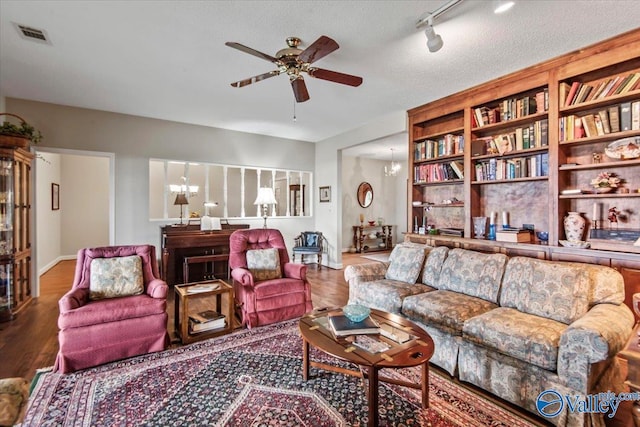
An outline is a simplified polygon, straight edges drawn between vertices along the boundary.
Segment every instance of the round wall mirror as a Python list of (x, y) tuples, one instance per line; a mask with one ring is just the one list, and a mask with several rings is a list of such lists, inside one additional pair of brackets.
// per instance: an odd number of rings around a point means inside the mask
[(366, 208), (370, 206), (373, 200), (373, 190), (371, 185), (367, 182), (362, 182), (359, 186), (357, 192), (357, 196), (358, 202), (362, 208)]

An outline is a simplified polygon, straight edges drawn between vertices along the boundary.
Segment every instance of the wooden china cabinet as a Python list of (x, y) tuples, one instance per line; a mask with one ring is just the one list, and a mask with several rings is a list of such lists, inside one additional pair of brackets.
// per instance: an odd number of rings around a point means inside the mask
[(16, 148), (12, 141), (23, 139), (11, 137), (0, 136), (0, 321), (10, 320), (31, 301), (31, 244), (30, 221), (31, 202), (30, 198), (31, 186), (31, 166), (34, 155), (25, 148)]

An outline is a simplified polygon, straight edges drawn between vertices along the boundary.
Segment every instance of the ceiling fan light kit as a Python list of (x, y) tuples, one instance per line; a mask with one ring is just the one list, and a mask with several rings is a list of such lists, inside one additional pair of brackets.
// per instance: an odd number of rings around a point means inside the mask
[(288, 74), (296, 102), (305, 102), (310, 98), (302, 72), (312, 77), (346, 85), (356, 87), (362, 84), (364, 80), (360, 77), (320, 68), (312, 67), (311, 64), (339, 48), (337, 42), (326, 36), (322, 36), (304, 50), (298, 48), (302, 40), (296, 37), (288, 37), (286, 41), (288, 47), (278, 51), (275, 56), (269, 55), (235, 42), (225, 42), (227, 46), (255, 56), (273, 63), (277, 66), (277, 70), (275, 70), (232, 83), (231, 86), (239, 88), (282, 74)]

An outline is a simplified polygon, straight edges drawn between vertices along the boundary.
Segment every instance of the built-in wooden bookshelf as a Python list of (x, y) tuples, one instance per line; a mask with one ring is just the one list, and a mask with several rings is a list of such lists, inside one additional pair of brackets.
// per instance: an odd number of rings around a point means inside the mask
[[(407, 223), (411, 231), (417, 217), (427, 216), (427, 222), (438, 228), (463, 228), (465, 241), (473, 238), (472, 217), (489, 216), (491, 212), (508, 211), (510, 226), (534, 225), (536, 231), (549, 231), (549, 246), (542, 253), (561, 259), (589, 260), (589, 253), (608, 252), (592, 257), (599, 263), (606, 258), (607, 264), (615, 266), (637, 282), (640, 275), (640, 247), (623, 240), (589, 238), (597, 219), (599, 227), (640, 230), (640, 159), (620, 159), (608, 157), (604, 152), (613, 142), (626, 138), (640, 146), (640, 29), (638, 29), (513, 73), (408, 111), (410, 131), (410, 196)], [(581, 212), (587, 221), (586, 240), (591, 242), (591, 250), (566, 248), (558, 243), (565, 238), (563, 219), (569, 211)], [(423, 141), (441, 138), (447, 135), (458, 135), (464, 144), (463, 152), (424, 158), (415, 153)], [(416, 179), (423, 165), (441, 165), (454, 160), (463, 164), (463, 178), (432, 182)], [(604, 171), (620, 178), (624, 189), (597, 195), (589, 182)], [(607, 212), (614, 206), (620, 213), (617, 224), (608, 221)], [(482, 248), (500, 252), (502, 246), (484, 242)], [(575, 194), (562, 194), (569, 189), (585, 190)], [(461, 203), (447, 205), (452, 198)], [(443, 208), (426, 210), (432, 205)], [(445, 235), (437, 240), (441, 245)], [(634, 291), (640, 292), (640, 283)]]

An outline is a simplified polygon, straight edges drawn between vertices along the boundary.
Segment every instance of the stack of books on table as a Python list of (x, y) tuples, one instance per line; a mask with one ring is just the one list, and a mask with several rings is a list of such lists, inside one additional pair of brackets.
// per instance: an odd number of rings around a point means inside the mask
[(506, 242), (527, 243), (531, 243), (531, 233), (529, 230), (510, 228), (506, 229), (500, 230), (496, 232), (496, 241)]
[(381, 330), (378, 324), (370, 317), (365, 318), (363, 321), (357, 322), (350, 321), (345, 315), (330, 315), (328, 319), (329, 327), (336, 337), (348, 336), (348, 335), (371, 334), (379, 334)]
[(226, 321), (225, 316), (218, 312), (213, 310), (207, 310), (189, 316), (189, 328), (191, 333), (195, 333), (213, 330), (223, 328), (226, 326)]

